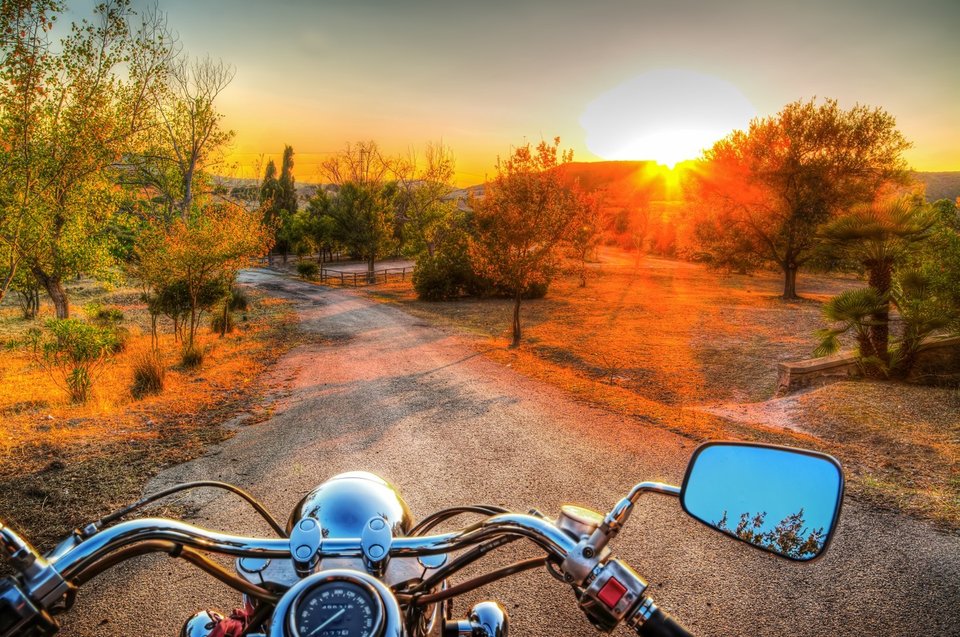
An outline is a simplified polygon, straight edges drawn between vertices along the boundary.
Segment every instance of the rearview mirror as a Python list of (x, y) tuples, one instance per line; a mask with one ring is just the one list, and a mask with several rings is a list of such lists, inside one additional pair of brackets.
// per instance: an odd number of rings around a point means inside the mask
[(825, 550), (838, 521), (844, 485), (842, 470), (838, 462), (828, 455), (802, 450), (757, 444), (735, 443), (705, 443), (694, 452), (686, 472), (680, 495), (684, 511), (708, 526), (754, 546), (792, 560), (805, 561), (815, 558)]

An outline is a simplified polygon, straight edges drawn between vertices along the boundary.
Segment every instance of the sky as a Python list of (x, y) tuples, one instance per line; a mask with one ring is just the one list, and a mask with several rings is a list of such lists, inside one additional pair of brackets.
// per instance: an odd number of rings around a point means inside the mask
[(960, 3), (955, 0), (819, 0), (776, 2), (770, 0), (670, 1), (456, 0), (301, 0), (271, 2), (243, 0), (157, 0), (189, 53), (221, 58), (236, 67), (236, 77), (219, 102), (227, 125), (237, 132), (229, 158), (240, 166), (238, 176), (251, 176), (263, 156), (278, 157), (286, 143), (295, 148), (298, 181), (320, 181), (319, 162), (351, 141), (375, 139), (387, 153), (403, 153), (440, 139), (455, 151), (460, 185), (476, 184), (493, 173), (497, 155), (506, 155), (514, 145), (557, 137), (583, 162), (607, 158), (655, 159), (668, 164), (696, 153), (699, 142), (745, 124), (753, 116), (768, 116), (797, 98), (834, 97), (847, 107), (859, 102), (883, 108), (895, 116), (900, 129), (914, 145), (906, 157), (917, 170), (960, 170)]

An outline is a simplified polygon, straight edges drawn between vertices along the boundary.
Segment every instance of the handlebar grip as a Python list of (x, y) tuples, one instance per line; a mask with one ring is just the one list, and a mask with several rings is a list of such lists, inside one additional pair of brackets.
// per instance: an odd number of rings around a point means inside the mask
[(643, 637), (693, 637), (691, 633), (678, 623), (669, 615), (657, 608), (652, 615), (641, 625), (637, 629), (637, 634)]

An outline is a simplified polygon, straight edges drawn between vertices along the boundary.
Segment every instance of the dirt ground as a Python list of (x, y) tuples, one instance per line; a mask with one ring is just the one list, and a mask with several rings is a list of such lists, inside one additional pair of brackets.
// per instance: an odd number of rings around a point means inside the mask
[(545, 299), (523, 302), (523, 344), (516, 350), (507, 349), (512, 302), (504, 299), (465, 299), (444, 303), (418, 302), (409, 283), (392, 283), (360, 291), (371, 298), (397, 305), (417, 316), (473, 335), (486, 355), (569, 391), (576, 396), (697, 439), (733, 437), (815, 447), (836, 455), (846, 464), (853, 491), (876, 504), (914, 513), (952, 529), (960, 529), (960, 395), (957, 390), (883, 383), (853, 382), (828, 386), (805, 395), (771, 403), (777, 380), (777, 363), (810, 358), (815, 344), (814, 331), (823, 325), (820, 306), (828, 297), (861, 284), (853, 278), (802, 274), (799, 283), (802, 300), (788, 303), (779, 298), (781, 280), (773, 274), (739, 275), (716, 272), (694, 264), (644, 256), (637, 268), (632, 256), (609, 248), (590, 268), (587, 287), (579, 287), (576, 276), (568, 274), (555, 279)]

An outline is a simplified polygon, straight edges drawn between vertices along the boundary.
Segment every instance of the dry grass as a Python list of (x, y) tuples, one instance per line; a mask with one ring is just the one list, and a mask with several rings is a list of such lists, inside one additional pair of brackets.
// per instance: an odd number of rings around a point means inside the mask
[(0, 309), (0, 342), (6, 341), (0, 364), (0, 518), (13, 523), (37, 543), (44, 544), (76, 525), (98, 517), (138, 496), (144, 483), (161, 468), (197, 456), (208, 445), (230, 435), (220, 424), (257, 399), (257, 375), (288, 346), (294, 317), (284, 302), (266, 298), (256, 299), (240, 329), (222, 340), (204, 328), (199, 342), (206, 352), (203, 368), (191, 373), (178, 365), (180, 347), (167, 332), (160, 341), (167, 372), (164, 392), (137, 401), (131, 394), (134, 364), (149, 348), (149, 319), (135, 289), (107, 290), (92, 282), (81, 282), (71, 290), (72, 312), (81, 317), (83, 305), (92, 300), (123, 310), (131, 336), (127, 349), (108, 365), (96, 381), (89, 402), (74, 406), (48, 375), (31, 362), (27, 352), (15, 345), (18, 338), (34, 323), (23, 321), (9, 304)]
[(444, 304), (417, 301), (408, 283), (365, 289), (362, 294), (399, 305), (411, 313), (474, 335), (488, 356), (520, 372), (560, 386), (578, 398), (698, 440), (728, 438), (765, 441), (824, 450), (839, 457), (848, 469), (851, 492), (877, 503), (935, 520), (943, 526), (960, 530), (960, 483), (958, 479), (960, 404), (956, 390), (863, 383), (841, 383), (798, 398), (790, 411), (791, 423), (724, 418), (702, 411), (702, 406), (764, 401), (772, 397), (776, 384), (778, 362), (810, 358), (814, 343), (813, 331), (821, 326), (820, 302), (857, 283), (848, 279), (814, 276), (801, 277), (800, 286), (804, 300), (790, 303), (779, 300), (780, 280), (774, 275), (741, 276), (721, 274), (690, 264), (646, 257), (637, 271), (630, 256), (609, 252), (600, 264), (594, 264), (587, 288), (580, 288), (574, 275), (557, 278), (547, 298), (523, 303), (524, 342), (518, 349), (508, 349), (511, 303), (507, 300), (461, 300)]

